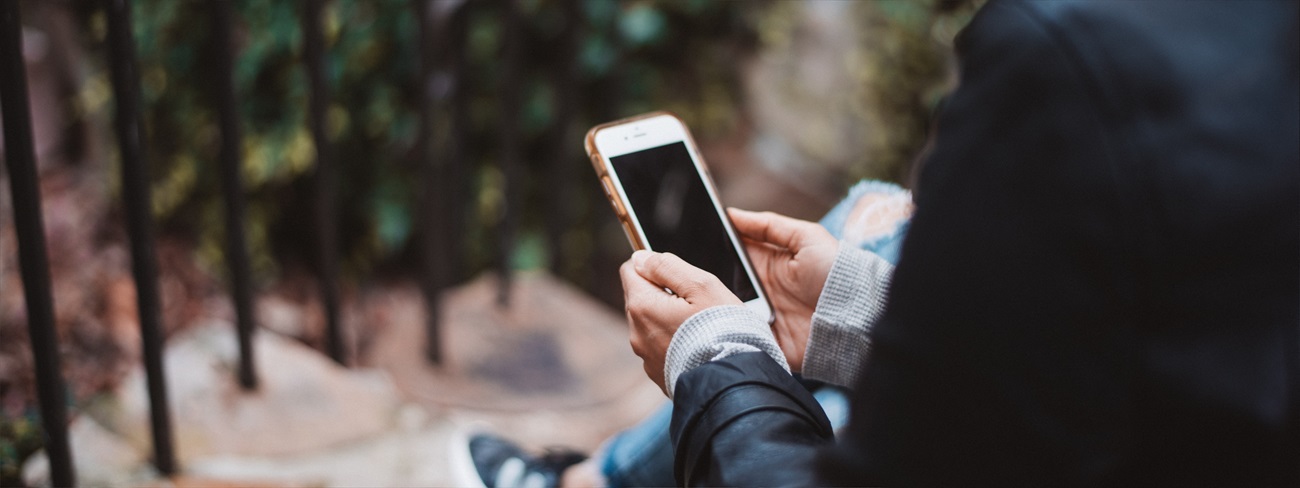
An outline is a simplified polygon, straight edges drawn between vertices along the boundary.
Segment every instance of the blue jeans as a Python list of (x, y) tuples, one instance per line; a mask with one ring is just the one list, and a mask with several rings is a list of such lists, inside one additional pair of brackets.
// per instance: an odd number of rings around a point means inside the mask
[[(642, 486), (676, 486), (676, 481), (673, 472), (673, 450), (668, 430), (672, 414), (672, 403), (666, 403), (661, 408), (635, 426), (619, 433), (610, 439), (596, 455), (601, 470), (611, 488)], [(904, 190), (890, 183), (868, 180), (864, 180), (853, 186), (846, 197), (827, 213), (820, 222), (836, 238), (842, 238), (844, 225), (854, 205), (862, 195), (870, 193), (896, 194)], [(836, 431), (848, 422), (848, 402), (846, 393), (842, 388), (826, 385), (805, 383), (811, 389)], [(896, 263), (903, 238), (909, 224), (905, 219), (891, 231), (858, 245), (864, 249), (874, 253), (891, 263)]]

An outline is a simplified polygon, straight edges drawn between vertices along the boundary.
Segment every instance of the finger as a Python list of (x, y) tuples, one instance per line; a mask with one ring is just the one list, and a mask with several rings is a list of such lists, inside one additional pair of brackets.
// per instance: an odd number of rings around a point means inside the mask
[(740, 239), (751, 259), (761, 257), (770, 259), (773, 256), (784, 253), (790, 253), (791, 250), (771, 243), (757, 240), (747, 237), (741, 235)]
[(649, 251), (638, 251), (633, 254), (632, 259), (638, 274), (650, 282), (670, 290), (689, 301), (693, 295), (708, 292), (714, 285), (721, 286), (721, 282), (713, 275), (686, 262), (676, 255), (669, 253), (657, 253)]
[(758, 241), (772, 244), (789, 249), (797, 250), (802, 246), (808, 233), (820, 228), (817, 224), (788, 217), (770, 212), (752, 212), (734, 208), (729, 208), (728, 212), (737, 231), (744, 237)]
[(790, 251), (768, 243), (755, 240), (742, 236), (741, 239), (745, 247), (748, 256), (755, 269), (759, 274), (759, 280), (767, 280), (768, 267), (772, 265), (777, 256)]
[(638, 273), (632, 260), (629, 260), (620, 267), (620, 274), (625, 294), (625, 302), (631, 303), (635, 300), (643, 300), (647, 297), (652, 297), (660, 295), (668, 297), (663, 288), (648, 281)]

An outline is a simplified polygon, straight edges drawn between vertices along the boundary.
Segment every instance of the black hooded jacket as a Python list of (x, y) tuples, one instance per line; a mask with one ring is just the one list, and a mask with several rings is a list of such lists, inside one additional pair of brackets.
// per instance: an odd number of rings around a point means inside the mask
[(916, 195), (917, 209), (894, 276), (885, 314), (873, 333), (873, 354), (852, 398), (851, 422), (834, 443), (824, 416), (805, 390), (763, 353), (742, 354), (698, 367), (678, 379), (672, 428), (678, 480), (687, 485), (959, 485), (991, 483), (1044, 486), (1122, 484), (1300, 485), (1300, 3), (1254, 1), (993, 1), (981, 10), (957, 40), (961, 82), (940, 111), (932, 147), (923, 160)]

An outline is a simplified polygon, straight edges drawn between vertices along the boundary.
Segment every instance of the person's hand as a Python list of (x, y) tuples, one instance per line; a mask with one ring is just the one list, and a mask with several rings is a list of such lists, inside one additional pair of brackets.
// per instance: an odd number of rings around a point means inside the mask
[(737, 231), (745, 242), (753, 265), (772, 305), (774, 317), (773, 332), (792, 370), (796, 372), (801, 371), (811, 325), (811, 318), (838, 250), (839, 242), (819, 224), (795, 219), (770, 212), (757, 213), (731, 208), (728, 212)]
[(671, 253), (657, 253), (649, 251), (636, 251), (620, 269), (631, 336), (630, 341), (634, 352), (643, 359), (643, 366), (648, 376), (666, 392), (664, 374), (665, 357), (674, 332), (692, 315), (707, 308), (720, 305), (739, 305), (743, 303), (718, 278), (708, 272), (693, 266)]

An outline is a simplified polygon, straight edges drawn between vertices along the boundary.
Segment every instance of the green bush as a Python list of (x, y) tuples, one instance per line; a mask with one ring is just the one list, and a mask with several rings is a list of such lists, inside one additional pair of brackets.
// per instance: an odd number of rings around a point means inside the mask
[[(419, 165), (412, 157), (418, 124), (416, 83), (418, 30), (411, 2), (337, 0), (326, 3), (323, 18), (330, 89), (329, 132), (340, 174), (339, 219), (344, 274), (355, 277), (384, 269), (410, 269)], [(709, 1), (629, 2), (579, 1), (576, 121), (580, 128), (611, 118), (659, 108), (677, 110), (703, 137), (725, 131), (734, 123), (739, 97), (736, 56), (754, 46), (749, 18), (760, 4)], [(310, 208), (315, 148), (307, 126), (308, 85), (302, 63), (301, 2), (235, 1), (236, 66), (234, 75), (243, 134), (243, 176), (249, 200), (247, 230), (256, 276), (266, 282), (289, 268), (310, 267), (314, 240)], [(202, 262), (216, 274), (222, 271), (223, 215), (216, 156), (220, 135), (208, 84), (216, 75), (209, 60), (209, 10), (206, 1), (138, 0), (134, 7), (134, 25), (141, 77), (149, 159), (154, 180), (154, 210), (164, 232), (192, 239)], [(469, 2), (464, 39), (449, 39), (447, 47), (463, 51), (467, 61), (469, 126), (466, 130), (465, 186), (469, 191), (464, 239), (467, 271), (482, 269), (490, 261), (493, 231), (502, 207), (502, 178), (496, 166), (500, 82), (503, 2)], [(563, 1), (526, 0), (518, 2), (523, 50), (517, 85), (522, 103), (517, 118), (526, 173), (521, 209), (523, 242), (539, 242), (546, 200), (546, 178), (534, 177), (550, 169), (558, 98), (553, 73), (566, 25)], [(112, 105), (106, 67), (101, 63), (81, 89), (77, 103), (80, 114), (107, 119)], [(573, 184), (575, 242), (592, 240), (594, 185), (582, 178)], [(80, 4), (89, 42), (104, 60), (105, 20), (94, 4)], [(450, 118), (445, 104), (439, 107), (437, 142), (445, 145)], [(550, 250), (524, 245), (522, 263), (535, 263)], [(579, 148), (570, 162), (576, 179), (586, 163)]]
[(21, 476), (22, 464), (31, 455), (43, 447), (43, 441), (41, 428), (38, 423), (39, 418), (33, 413), (12, 417), (0, 417), (0, 487), (24, 486)]

